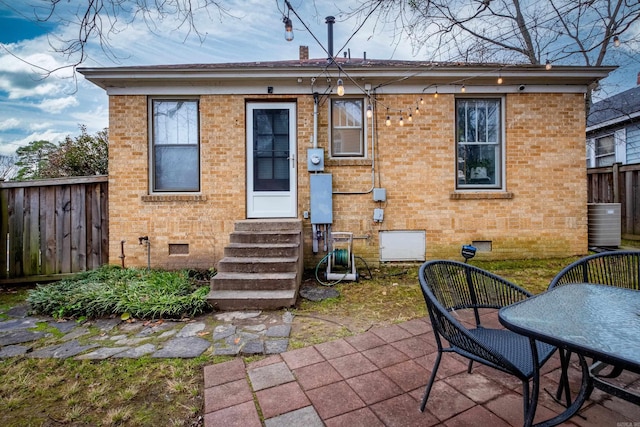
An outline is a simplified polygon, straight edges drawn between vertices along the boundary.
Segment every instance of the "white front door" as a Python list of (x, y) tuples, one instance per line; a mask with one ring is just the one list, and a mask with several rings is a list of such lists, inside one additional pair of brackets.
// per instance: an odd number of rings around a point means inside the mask
[(297, 175), (296, 152), (296, 104), (289, 102), (274, 102), (270, 103), (247, 103), (247, 218), (289, 218), (297, 216), (296, 188)]

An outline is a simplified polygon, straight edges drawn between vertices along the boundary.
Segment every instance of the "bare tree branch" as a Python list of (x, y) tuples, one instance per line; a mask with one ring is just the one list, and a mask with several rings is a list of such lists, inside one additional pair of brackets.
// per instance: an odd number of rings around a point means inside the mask
[(207, 34), (199, 28), (196, 16), (203, 13), (210, 14), (212, 10), (218, 13), (219, 18), (232, 16), (223, 5), (223, 0), (86, 0), (76, 5), (67, 1), (57, 0), (42, 0), (34, 10), (35, 21), (52, 23), (60, 26), (76, 28), (75, 36), (71, 38), (49, 35), (49, 43), (53, 51), (63, 55), (70, 62), (56, 69), (46, 70), (45, 77), (58, 70), (71, 67), (75, 69), (87, 59), (89, 44), (95, 42), (109, 58), (115, 62), (119, 59), (110, 42), (110, 36), (117, 34), (136, 22), (144, 22), (148, 29), (154, 33), (158, 31), (158, 24), (171, 19), (175, 21), (174, 30), (181, 30), (185, 32), (185, 40), (194, 34), (202, 44)]
[(640, 2), (633, 0), (542, 0), (535, 2), (516, 0), (360, 0), (359, 5), (346, 12), (349, 16), (364, 15), (382, 4), (377, 13), (380, 22), (394, 25), (397, 32), (410, 37), (415, 51), (423, 49), (428, 57), (453, 61), (479, 57), (505, 62), (525, 62), (533, 64), (540, 64), (544, 55), (554, 62), (565, 61), (571, 64), (602, 65), (606, 59), (615, 36), (619, 40), (627, 36), (629, 40), (637, 40), (640, 15)]

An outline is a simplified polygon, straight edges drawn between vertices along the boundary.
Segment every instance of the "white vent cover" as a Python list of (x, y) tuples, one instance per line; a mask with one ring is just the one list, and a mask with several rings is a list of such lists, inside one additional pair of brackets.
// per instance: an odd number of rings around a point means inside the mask
[(380, 231), (379, 236), (380, 261), (425, 261), (426, 245), (426, 232), (423, 230), (408, 230), (404, 231)]

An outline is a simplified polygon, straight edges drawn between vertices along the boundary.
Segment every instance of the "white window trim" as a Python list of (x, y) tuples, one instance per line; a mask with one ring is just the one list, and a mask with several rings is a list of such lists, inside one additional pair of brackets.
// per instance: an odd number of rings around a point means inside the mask
[(626, 154), (626, 150), (627, 146), (626, 141), (626, 130), (624, 127), (623, 129), (619, 129), (615, 131), (614, 136), (614, 147), (615, 152), (616, 162), (620, 163), (625, 164), (627, 163)]
[(333, 146), (333, 121), (332, 108), (334, 100), (341, 100), (337, 97), (330, 98), (330, 102), (328, 102), (328, 134), (329, 138), (328, 143), (328, 148), (329, 158), (338, 160), (353, 159), (368, 159), (368, 134), (367, 130), (370, 119), (367, 118), (366, 113), (369, 104), (366, 97), (350, 96), (346, 96), (345, 99), (357, 99), (362, 100), (362, 147), (363, 155), (334, 155), (332, 150)]
[(616, 136), (616, 132), (611, 132), (607, 133), (604, 133), (593, 138), (593, 159), (592, 163), (591, 163), (593, 167), (607, 167), (605, 166), (598, 166), (598, 159), (601, 157), (607, 157), (612, 154), (610, 154), (599, 156), (597, 154), (597, 147), (598, 141), (610, 137), (613, 139), (613, 148), (614, 162), (618, 162), (618, 142)]
[[(467, 192), (502, 192), (507, 191), (506, 175), (506, 147), (507, 143), (506, 136), (506, 100), (504, 96), (482, 96), (482, 94), (475, 94), (472, 96), (457, 96), (454, 101), (454, 124), (453, 128), (454, 154), (454, 172), (453, 170), (455, 193)], [(500, 99), (500, 145), (501, 168), (500, 175), (500, 185), (491, 187), (486, 186), (478, 187), (459, 187), (457, 175), (458, 173), (458, 152), (457, 129), (457, 114), (456, 99)]]
[(590, 168), (595, 167), (595, 147), (596, 139), (594, 138), (588, 138), (586, 142), (586, 155), (589, 169)]
[[(197, 195), (202, 194), (202, 141), (200, 107), (200, 96), (176, 96), (170, 95), (168, 96), (151, 96), (147, 97), (148, 126), (147, 133), (148, 145), (147, 143), (148, 155), (148, 195)], [(153, 126), (153, 101), (162, 101), (169, 100), (174, 101), (178, 100), (195, 101), (198, 103), (198, 157), (199, 166), (198, 190), (172, 191), (155, 191), (154, 173), (155, 169), (154, 159), (153, 155), (154, 151)]]

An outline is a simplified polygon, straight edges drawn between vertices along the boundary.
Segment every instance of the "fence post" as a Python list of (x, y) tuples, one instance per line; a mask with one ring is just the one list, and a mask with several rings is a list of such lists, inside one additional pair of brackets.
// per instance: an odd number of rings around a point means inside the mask
[(614, 163), (613, 166), (612, 171), (613, 177), (612, 175), (613, 193), (614, 203), (620, 203), (620, 183), (619, 176), (620, 172), (619, 170), (621, 163)]
[(0, 177), (0, 278), (6, 278), (7, 276), (8, 265), (7, 260), (7, 248), (8, 240), (7, 242), (8, 230), (8, 207), (7, 190), (3, 188), (4, 179)]

